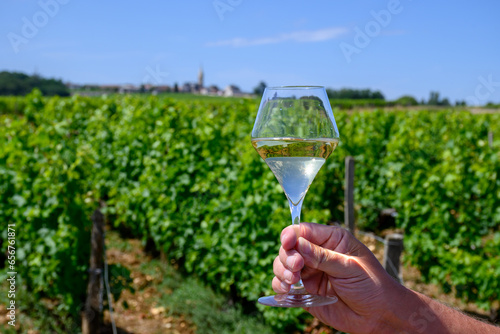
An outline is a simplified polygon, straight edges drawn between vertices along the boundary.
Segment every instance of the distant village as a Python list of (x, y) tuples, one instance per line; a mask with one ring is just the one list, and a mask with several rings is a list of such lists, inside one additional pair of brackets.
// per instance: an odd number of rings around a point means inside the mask
[(154, 95), (171, 92), (178, 93), (187, 93), (213, 96), (234, 97), (251, 95), (252, 94), (243, 93), (240, 88), (234, 85), (229, 85), (223, 89), (220, 89), (217, 85), (204, 86), (204, 73), (202, 68), (200, 68), (197, 82), (187, 82), (180, 86), (176, 84), (172, 86), (166, 85), (143, 84), (139, 86), (130, 84), (118, 85), (95, 85), (83, 84), (65, 83), (66, 87), (73, 93), (89, 96), (100, 95), (104, 93), (117, 93), (121, 94), (138, 93), (150, 93)]

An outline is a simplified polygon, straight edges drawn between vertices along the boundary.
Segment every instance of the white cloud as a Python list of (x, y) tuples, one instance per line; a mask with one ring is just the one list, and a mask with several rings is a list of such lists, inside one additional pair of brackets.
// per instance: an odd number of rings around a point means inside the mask
[(280, 34), (275, 36), (251, 39), (243, 38), (235, 38), (228, 40), (224, 40), (206, 43), (207, 46), (214, 47), (224, 46), (241, 47), (255, 46), (259, 45), (274, 44), (290, 41), (301, 43), (312, 42), (320, 42), (336, 38), (349, 31), (345, 28), (339, 26), (311, 31), (298, 31)]

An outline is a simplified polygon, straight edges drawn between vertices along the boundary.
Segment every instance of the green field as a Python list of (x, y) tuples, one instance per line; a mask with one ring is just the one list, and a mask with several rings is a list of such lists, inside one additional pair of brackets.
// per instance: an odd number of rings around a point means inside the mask
[[(92, 212), (102, 203), (108, 222), (116, 228), (124, 228), (181, 264), (184, 271), (194, 275), (221, 293), (252, 301), (271, 291), (272, 263), (278, 251), (280, 232), (290, 221), (286, 200), (278, 183), (250, 144), (250, 133), (258, 106), (258, 100), (161, 96), (129, 96), (46, 98), (35, 92), (23, 98), (0, 98), (0, 220), (16, 226), (16, 269), (33, 295), (59, 299), (59, 308), (75, 315), (85, 297)], [(419, 268), (425, 280), (439, 283), (445, 291), (455, 291), (460, 298), (474, 302), (484, 309), (499, 307), (500, 271), (500, 113), (476, 114), (460, 109), (347, 112), (333, 108), (342, 141), (319, 173), (304, 202), (303, 220), (323, 223), (343, 220), (344, 157), (351, 155), (356, 158), (355, 200), (358, 227), (365, 230), (377, 230), (377, 217), (381, 209), (393, 207), (398, 211), (397, 226), (405, 230), (405, 260)], [(301, 310), (277, 310), (258, 306), (267, 322), (277, 330), (300, 326), (306, 314)], [(493, 143), (488, 142), (488, 132), (493, 132)], [(4, 229), (1, 240), (8, 239)]]

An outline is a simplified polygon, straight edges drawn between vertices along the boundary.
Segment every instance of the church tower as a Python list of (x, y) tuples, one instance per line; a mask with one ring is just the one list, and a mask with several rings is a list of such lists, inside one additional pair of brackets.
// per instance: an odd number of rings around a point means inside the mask
[(198, 75), (198, 84), (200, 88), (203, 88), (204, 75), (203, 70), (201, 65), (200, 68)]

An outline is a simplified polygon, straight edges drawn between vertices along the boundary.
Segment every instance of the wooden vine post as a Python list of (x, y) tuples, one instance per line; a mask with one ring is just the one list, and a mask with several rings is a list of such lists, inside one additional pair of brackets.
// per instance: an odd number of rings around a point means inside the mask
[(98, 207), (94, 212), (91, 218), (92, 222), (93, 222), (91, 236), (91, 252), (89, 274), (89, 280), (87, 290), (87, 297), (84, 310), (82, 314), (82, 334), (92, 334), (99, 333), (100, 325), (100, 313), (102, 309), (103, 292), (103, 288), (102, 284), (103, 280), (103, 266), (104, 224), (104, 216)]
[(345, 202), (344, 213), (345, 215), (344, 220), (346, 225), (350, 232), (354, 234), (355, 232), (354, 204), (354, 174), (355, 168), (354, 161), (355, 163), (354, 157), (348, 155), (345, 159)]
[(400, 257), (403, 250), (403, 234), (394, 233), (386, 236), (385, 241), (384, 252), (383, 265), (386, 270), (390, 275), (396, 279), (401, 282), (402, 278), (400, 271)]

